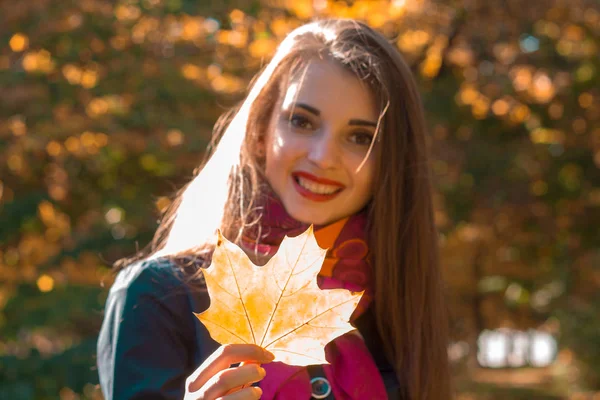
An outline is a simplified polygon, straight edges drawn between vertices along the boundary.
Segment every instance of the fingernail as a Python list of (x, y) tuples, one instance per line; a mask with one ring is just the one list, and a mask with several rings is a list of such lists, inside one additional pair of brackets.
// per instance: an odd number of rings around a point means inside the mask
[(253, 386), (253, 389), (256, 395), (259, 397), (261, 396), (263, 392), (261, 388), (257, 386)]
[(264, 350), (264, 354), (266, 359), (269, 361), (271, 361), (275, 359), (275, 355), (272, 353), (266, 350)]
[(259, 368), (259, 373), (261, 377), (262, 378), (266, 376), (266, 370), (264, 368), (260, 367)]

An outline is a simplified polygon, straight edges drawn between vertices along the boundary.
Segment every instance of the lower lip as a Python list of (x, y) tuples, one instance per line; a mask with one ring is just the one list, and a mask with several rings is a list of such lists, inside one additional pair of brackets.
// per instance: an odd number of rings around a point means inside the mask
[(335, 192), (331, 194), (317, 194), (310, 191), (299, 184), (293, 176), (292, 181), (295, 188), (299, 193), (302, 196), (310, 200), (318, 202), (323, 202), (328, 201), (334, 198), (340, 194), (341, 190)]

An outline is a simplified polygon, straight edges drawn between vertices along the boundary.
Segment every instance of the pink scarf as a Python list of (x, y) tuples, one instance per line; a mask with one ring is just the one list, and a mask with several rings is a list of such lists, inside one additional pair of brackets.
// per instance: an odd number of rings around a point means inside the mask
[[(366, 236), (366, 210), (326, 226), (315, 226), (315, 235), (320, 247), (329, 249), (318, 277), (318, 285), (322, 289), (345, 288), (352, 291), (366, 291), (350, 320), (353, 321), (367, 309), (372, 299), (371, 266)], [(333, 397), (342, 400), (367, 399), (387, 399), (385, 386), (373, 359), (362, 338), (354, 332), (350, 332), (337, 338), (328, 344), (325, 349), (326, 358), (329, 363), (322, 367), (331, 386)], [(276, 195), (268, 190), (259, 226), (255, 226), (244, 234), (242, 241), (245, 247), (261, 254), (271, 256), (275, 254), (284, 236), (294, 237), (304, 232), (309, 225), (295, 220), (289, 215)], [(262, 365), (268, 373), (260, 383), (263, 393), (261, 400), (309, 400), (312, 392), (309, 375), (305, 367), (292, 366), (279, 362)]]

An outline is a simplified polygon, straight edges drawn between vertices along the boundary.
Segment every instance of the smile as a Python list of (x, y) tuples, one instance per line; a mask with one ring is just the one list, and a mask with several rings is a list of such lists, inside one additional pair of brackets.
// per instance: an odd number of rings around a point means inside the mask
[(299, 185), (308, 190), (314, 193), (321, 194), (331, 194), (337, 191), (342, 190), (338, 187), (329, 185), (319, 184), (302, 177), (295, 177)]
[(294, 185), (299, 194), (304, 197), (314, 201), (327, 201), (332, 199), (338, 195), (344, 188), (342, 184), (337, 182), (319, 178), (304, 172), (297, 172), (292, 174)]

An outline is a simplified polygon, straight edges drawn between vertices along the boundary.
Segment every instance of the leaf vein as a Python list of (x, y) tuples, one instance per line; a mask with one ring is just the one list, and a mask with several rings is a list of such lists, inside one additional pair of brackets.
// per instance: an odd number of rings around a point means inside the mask
[(245, 314), (246, 320), (250, 328), (250, 329), (254, 343), (256, 343), (256, 340), (252, 324), (251, 324), (247, 309), (245, 304), (242, 298), (242, 295), (240, 287), (237, 279), (237, 275), (235, 270), (234, 270), (232, 261), (231, 261), (229, 252), (224, 249), (225, 253), (229, 263), (230, 268), (232, 272), (237, 289), (238, 289), (239, 297), (241, 303)]
[(264, 347), (265, 348), (269, 346), (279, 340), (293, 333), (303, 327), (308, 325), (309, 326), (310, 322), (316, 319), (327, 312), (341, 306), (346, 304), (347, 303), (355, 300), (354, 298), (350, 298), (350, 299), (344, 301), (334, 306), (330, 307), (323, 311), (317, 314), (313, 317), (288, 332), (285, 333), (279, 337), (271, 341), (268, 345), (262, 347)]
[[(273, 320), (273, 316), (274, 316), (277, 310), (282, 298), (286, 288), (292, 276), (294, 270), (306, 246), (309, 236), (305, 240), (300, 251), (292, 268), (283, 288), (276, 301), (276, 303), (272, 313), (271, 314), (265, 330), (265, 337), (269, 331), (270, 326)], [(286, 265), (290, 265), (289, 263), (287, 251), (285, 254), (286, 261)], [(262, 346), (262, 342), (265, 338), (264, 336), (261, 340), (261, 345), (263, 348), (267, 346)]]

